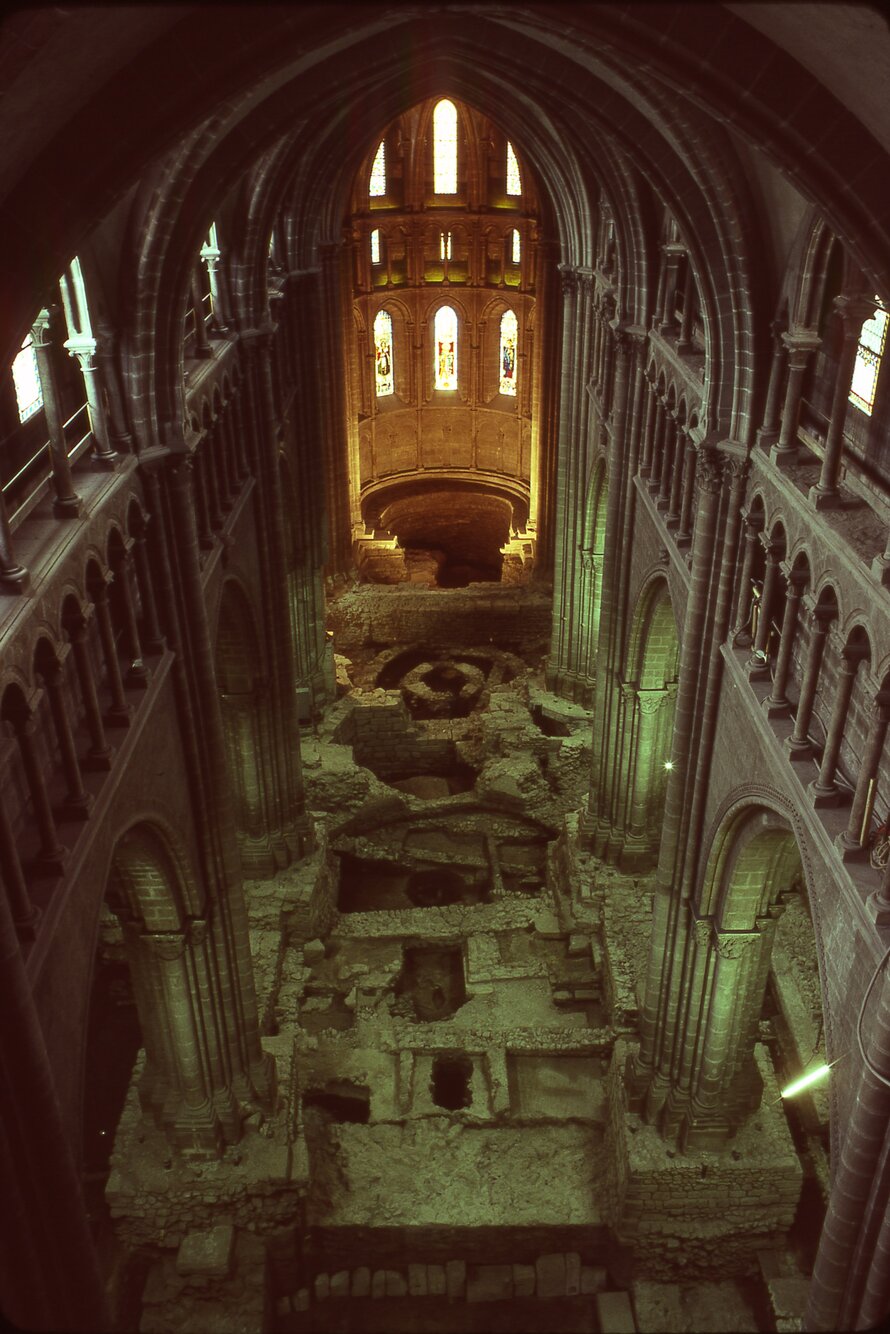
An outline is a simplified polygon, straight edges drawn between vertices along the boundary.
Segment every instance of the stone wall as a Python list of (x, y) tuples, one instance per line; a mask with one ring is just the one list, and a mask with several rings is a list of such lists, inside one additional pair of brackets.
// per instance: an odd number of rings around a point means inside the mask
[(784, 1247), (800, 1199), (802, 1172), (783, 1111), (774, 1101), (778, 1092), (766, 1052), (759, 1045), (755, 1051), (764, 1086), (763, 1103), (721, 1152), (698, 1151), (683, 1153), (670, 1147), (655, 1129), (627, 1110), (623, 1071), (631, 1048), (625, 1040), (617, 1040), (608, 1078), (605, 1154), (605, 1215), (626, 1255), (627, 1276), (675, 1281), (684, 1278), (756, 1274), (758, 1250)]
[(414, 642), (440, 647), (490, 645), (513, 651), (545, 651), (549, 639), (551, 615), (550, 591), (538, 586), (481, 584), (458, 590), (439, 590), (402, 584), (392, 587), (365, 587), (342, 594), (330, 607), (329, 621), (337, 651), (347, 655), (367, 646)]

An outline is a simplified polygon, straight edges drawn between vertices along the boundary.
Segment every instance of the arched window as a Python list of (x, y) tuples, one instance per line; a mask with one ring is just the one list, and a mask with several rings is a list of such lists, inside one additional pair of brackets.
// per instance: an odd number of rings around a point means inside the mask
[(507, 140), (506, 151), (506, 191), (508, 196), (521, 196), (521, 183), (518, 162), (511, 143)]
[(861, 330), (853, 374), (849, 400), (869, 417), (873, 411), (877, 381), (886, 340), (888, 319), (888, 313), (880, 307), (876, 298), (877, 307), (873, 316), (864, 322)]
[(519, 264), (521, 255), (521, 241), (518, 229), (513, 229), (511, 235), (511, 262), (514, 264)]
[(381, 140), (371, 169), (369, 193), (372, 197), (385, 196), (386, 190), (385, 143)]
[(507, 395), (516, 396), (516, 373), (517, 317), (513, 311), (507, 310), (502, 317), (500, 325), (500, 368), (499, 393)]
[(394, 394), (393, 363), (392, 321), (388, 311), (380, 310), (374, 320), (375, 376), (376, 396), (380, 397)]
[(380, 264), (380, 233), (379, 229), (373, 229), (370, 235), (370, 255), (372, 264)]
[(440, 232), (440, 258), (443, 260), (452, 258), (452, 232)]
[(434, 325), (435, 347), (435, 390), (453, 391), (457, 389), (457, 343), (458, 325), (456, 313), (450, 306), (442, 306), (436, 313)]
[(43, 398), (38, 371), (36, 355), (32, 343), (30, 332), (25, 339), (20, 350), (12, 364), (12, 371), (20, 421), (25, 422), (43, 407)]
[(453, 103), (446, 99), (439, 102), (434, 109), (433, 118), (433, 144), (434, 190), (436, 194), (455, 194), (457, 190), (457, 111)]

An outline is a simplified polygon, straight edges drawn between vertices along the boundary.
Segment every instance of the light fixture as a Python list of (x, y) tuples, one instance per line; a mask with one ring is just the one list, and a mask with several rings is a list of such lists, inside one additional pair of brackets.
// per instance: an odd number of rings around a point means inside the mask
[(823, 1063), (815, 1069), (794, 1082), (781, 1091), (780, 1097), (784, 1099), (792, 1097), (822, 1078), (830, 1072), (831, 1065)]
[(669, 772), (673, 770), (673, 764), (672, 760), (668, 760), (664, 762), (664, 769)]

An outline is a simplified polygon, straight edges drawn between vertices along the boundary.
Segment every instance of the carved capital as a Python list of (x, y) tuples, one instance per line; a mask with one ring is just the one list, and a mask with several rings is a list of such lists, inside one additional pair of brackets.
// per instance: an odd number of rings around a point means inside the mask
[(713, 495), (719, 494), (722, 488), (724, 479), (723, 464), (723, 458), (714, 447), (703, 447), (699, 449), (697, 472), (697, 483), (702, 492)]
[(564, 295), (574, 295), (577, 290), (577, 274), (572, 270), (568, 268), (560, 266), (559, 270), (562, 290)]
[(181, 932), (147, 933), (142, 934), (141, 939), (155, 956), (165, 962), (174, 962), (182, 957), (186, 948), (186, 935)]
[(750, 932), (738, 931), (717, 931), (715, 941), (716, 950), (720, 958), (730, 960), (739, 960), (761, 943), (761, 933), (757, 931)]

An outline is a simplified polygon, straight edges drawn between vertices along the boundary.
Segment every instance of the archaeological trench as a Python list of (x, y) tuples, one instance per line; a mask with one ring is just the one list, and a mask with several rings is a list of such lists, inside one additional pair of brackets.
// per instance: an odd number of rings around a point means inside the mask
[[(273, 879), (246, 883), (264, 1045), (278, 1063), (275, 1115), (254, 1114), (220, 1161), (173, 1159), (139, 1105), (140, 1053), (130, 1082), (93, 1113), (93, 1213), (119, 1256), (118, 1302), (142, 1331), (438, 1331), (791, 1329), (781, 1305), (800, 1286), (824, 1206), (827, 1108), (817, 1090), (790, 1122), (771, 1095), (726, 1149), (687, 1160), (627, 1109), (619, 1072), (637, 1033), (651, 910), (649, 878), (623, 875), (577, 850), (577, 817), (589, 784), (591, 714), (544, 689), (542, 668), (550, 627), (550, 598), (516, 569), (514, 581), (442, 590), (418, 574), (399, 584), (356, 583), (331, 598), (328, 634), (336, 663), (337, 700), (300, 729), (305, 781), (316, 849)], [(806, 901), (791, 883), (775, 942), (758, 1058), (767, 1092), (776, 1086), (776, 1066), (818, 1044), (819, 999)], [(103, 1042), (137, 1043), (119, 925), (107, 916), (99, 969), (112, 1004), (100, 1007)], [(123, 1107), (110, 1158), (108, 1132)]]

